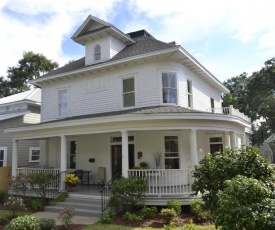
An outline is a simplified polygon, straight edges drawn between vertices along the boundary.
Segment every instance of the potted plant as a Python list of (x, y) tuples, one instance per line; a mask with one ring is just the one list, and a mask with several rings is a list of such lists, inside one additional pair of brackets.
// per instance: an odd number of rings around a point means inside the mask
[(72, 173), (68, 173), (64, 179), (64, 181), (68, 188), (70, 192), (75, 190), (74, 189), (74, 188), (79, 180), (79, 177), (76, 175)]

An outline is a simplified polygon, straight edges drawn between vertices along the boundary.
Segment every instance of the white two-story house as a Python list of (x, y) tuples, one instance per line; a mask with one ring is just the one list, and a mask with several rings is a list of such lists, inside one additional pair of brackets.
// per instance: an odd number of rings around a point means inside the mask
[[(20, 157), (18, 144), (23, 140), (44, 140), (41, 147), (40, 166), (52, 168), (61, 171), (72, 171), (79, 169), (86, 171), (91, 171), (90, 179), (97, 178), (98, 167), (104, 167), (106, 171), (105, 183), (118, 174), (127, 177), (147, 171), (148, 179), (148, 195), (177, 194), (190, 194), (192, 180), (190, 172), (204, 154), (210, 152), (221, 151), (228, 147), (233, 148), (248, 144), (248, 134), (251, 126), (250, 119), (232, 107), (222, 108), (221, 94), (229, 92), (227, 88), (201, 64), (184, 49), (174, 42), (167, 43), (159, 40), (144, 30), (137, 31), (125, 34), (114, 26), (93, 16), (89, 16), (71, 38), (85, 48), (85, 56), (30, 82), (42, 89), (41, 123), (36, 125), (6, 129), (6, 132), (13, 134), (13, 176), (22, 171), (18, 167), (18, 161)], [(132, 169), (142, 161), (148, 163), (148, 169)], [(158, 166), (155, 161), (156, 154), (160, 158)]]

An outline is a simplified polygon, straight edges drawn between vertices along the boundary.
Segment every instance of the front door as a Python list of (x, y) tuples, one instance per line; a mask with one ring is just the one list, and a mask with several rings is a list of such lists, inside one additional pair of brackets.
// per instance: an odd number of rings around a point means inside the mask
[[(113, 177), (117, 174), (122, 175), (122, 145), (111, 145), (111, 151), (112, 169), (112, 177)], [(130, 169), (132, 169), (134, 166), (134, 144), (129, 144), (128, 147), (129, 168)]]
[(3, 167), (7, 165), (7, 147), (0, 147), (0, 167)]

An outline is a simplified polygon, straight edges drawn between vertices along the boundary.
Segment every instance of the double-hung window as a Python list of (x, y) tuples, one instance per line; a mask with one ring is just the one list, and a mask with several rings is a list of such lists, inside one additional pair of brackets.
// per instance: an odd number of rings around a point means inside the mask
[(58, 91), (58, 113), (59, 117), (67, 117), (68, 115), (68, 89), (63, 89)]
[(40, 160), (40, 148), (38, 147), (30, 147), (29, 150), (29, 162), (39, 162)]
[(7, 147), (0, 147), (0, 167), (3, 167), (7, 165)]
[(187, 80), (187, 93), (188, 103), (188, 107), (191, 108), (193, 107), (193, 103), (192, 92), (192, 82), (189, 80)]
[(178, 140), (178, 136), (166, 136), (164, 137), (165, 147), (165, 169), (179, 169), (179, 151)]
[(94, 48), (94, 60), (97, 61), (101, 60), (101, 46), (97, 44)]
[(122, 80), (122, 86), (123, 90), (122, 94), (123, 100), (123, 107), (131, 107), (135, 106), (135, 84), (134, 77), (130, 77), (132, 78), (127, 78)]
[(162, 91), (163, 103), (169, 103), (176, 104), (177, 102), (177, 81), (176, 74), (174, 73), (162, 73)]

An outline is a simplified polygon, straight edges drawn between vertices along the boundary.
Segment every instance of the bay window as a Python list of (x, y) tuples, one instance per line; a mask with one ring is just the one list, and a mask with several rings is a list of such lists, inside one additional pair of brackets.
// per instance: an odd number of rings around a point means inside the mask
[(174, 73), (162, 73), (162, 91), (163, 103), (170, 103), (177, 104), (177, 83), (176, 74)]

